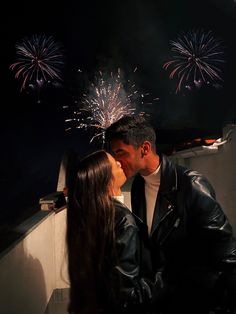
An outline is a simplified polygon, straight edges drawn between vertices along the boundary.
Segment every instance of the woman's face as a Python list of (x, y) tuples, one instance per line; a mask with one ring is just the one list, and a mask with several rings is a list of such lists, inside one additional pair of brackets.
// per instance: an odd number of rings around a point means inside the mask
[(113, 185), (115, 189), (119, 189), (126, 181), (126, 177), (119, 161), (116, 161), (108, 152), (107, 154), (108, 158), (112, 168), (113, 181)]

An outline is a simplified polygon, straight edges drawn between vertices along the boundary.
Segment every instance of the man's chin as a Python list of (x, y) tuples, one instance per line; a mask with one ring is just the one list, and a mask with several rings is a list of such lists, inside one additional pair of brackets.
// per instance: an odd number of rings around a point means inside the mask
[(135, 175), (135, 173), (125, 172), (124, 170), (124, 172), (126, 176), (126, 178), (127, 180), (131, 178)]
[(130, 177), (131, 179), (136, 173), (134, 171), (130, 171), (123, 168), (122, 168), (126, 177), (127, 181)]

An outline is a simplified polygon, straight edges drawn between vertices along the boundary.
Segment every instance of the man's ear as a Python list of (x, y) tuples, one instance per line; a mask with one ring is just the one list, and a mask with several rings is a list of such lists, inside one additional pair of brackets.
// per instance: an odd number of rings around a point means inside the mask
[(146, 156), (151, 150), (151, 143), (148, 141), (144, 141), (142, 145), (141, 146), (141, 151), (142, 157)]

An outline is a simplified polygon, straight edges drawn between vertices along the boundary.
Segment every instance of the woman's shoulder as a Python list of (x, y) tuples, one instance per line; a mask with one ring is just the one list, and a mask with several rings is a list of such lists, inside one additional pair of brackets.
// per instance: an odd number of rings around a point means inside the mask
[(115, 211), (115, 215), (116, 225), (125, 225), (126, 227), (130, 226), (137, 227), (136, 224), (135, 219), (131, 211), (126, 205), (115, 199), (114, 198)]

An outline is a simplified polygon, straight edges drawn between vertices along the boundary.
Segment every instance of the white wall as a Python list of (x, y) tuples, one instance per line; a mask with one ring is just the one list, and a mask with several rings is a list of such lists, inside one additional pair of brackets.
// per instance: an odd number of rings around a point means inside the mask
[(212, 184), (216, 192), (217, 199), (222, 206), (232, 225), (232, 226), (236, 235), (236, 126), (226, 126), (223, 132), (223, 137), (227, 134), (230, 128), (233, 129), (228, 141), (223, 145), (219, 147), (218, 153), (210, 155), (198, 156), (192, 157), (184, 160), (184, 162), (188, 167), (198, 171), (207, 176), (207, 177)]
[[(68, 287), (68, 285), (63, 279), (61, 275), (61, 270), (64, 266), (64, 277), (67, 278), (66, 265), (63, 260), (65, 245), (65, 225), (64, 221), (66, 210), (64, 210), (59, 213), (51, 212), (35, 226), (29, 230), (27, 235), (23, 239), (13, 246), (6, 252), (1, 254), (0, 261), (0, 314), (43, 314), (46, 308), (48, 302), (54, 289)], [(40, 211), (23, 225), (18, 227), (20, 228), (31, 224), (33, 220), (37, 221), (38, 216), (40, 216)]]

